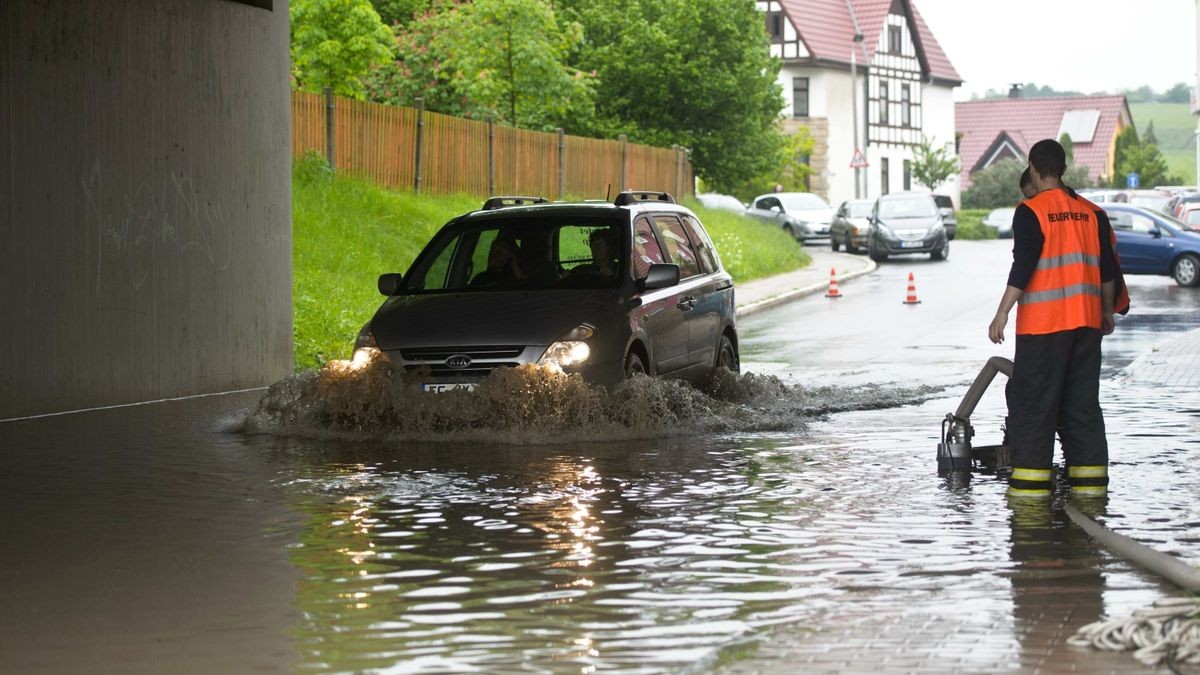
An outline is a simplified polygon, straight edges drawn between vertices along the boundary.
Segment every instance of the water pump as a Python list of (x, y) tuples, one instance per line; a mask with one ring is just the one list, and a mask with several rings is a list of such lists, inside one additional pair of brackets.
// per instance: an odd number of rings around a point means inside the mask
[(968, 390), (955, 412), (948, 414), (942, 424), (941, 441), (938, 446), (937, 459), (939, 475), (959, 473), (968, 473), (977, 467), (993, 471), (1011, 468), (1011, 458), (1006, 444), (974, 447), (970, 444), (975, 431), (970, 422), (970, 416), (998, 372), (1011, 378), (1013, 365), (1011, 360), (1001, 357), (992, 357), (987, 362)]

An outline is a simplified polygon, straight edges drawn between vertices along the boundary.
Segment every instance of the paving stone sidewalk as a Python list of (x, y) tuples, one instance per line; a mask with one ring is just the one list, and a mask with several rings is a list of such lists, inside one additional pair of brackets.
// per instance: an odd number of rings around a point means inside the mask
[(1186, 333), (1168, 338), (1140, 356), (1126, 368), (1125, 382), (1171, 387), (1187, 388), (1194, 391), (1200, 387), (1200, 328)]
[(735, 290), (738, 316), (743, 317), (808, 295), (827, 292), (830, 280), (830, 270), (835, 268), (839, 284), (874, 271), (878, 266), (866, 256), (832, 252), (827, 249), (809, 248), (805, 249), (813, 259), (812, 263), (803, 269), (762, 279), (737, 284)]

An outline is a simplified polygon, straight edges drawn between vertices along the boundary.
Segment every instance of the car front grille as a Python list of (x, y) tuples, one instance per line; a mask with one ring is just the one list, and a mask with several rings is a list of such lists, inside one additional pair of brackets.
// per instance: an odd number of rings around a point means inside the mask
[[(429, 369), (431, 376), (438, 378), (482, 379), (499, 367), (515, 367), (521, 364), (520, 357), (525, 350), (524, 346), (471, 346), (469, 347), (426, 347), (401, 349), (400, 354), (405, 370)], [(456, 368), (447, 364), (447, 360), (455, 356), (467, 356), (470, 360), (469, 366)]]

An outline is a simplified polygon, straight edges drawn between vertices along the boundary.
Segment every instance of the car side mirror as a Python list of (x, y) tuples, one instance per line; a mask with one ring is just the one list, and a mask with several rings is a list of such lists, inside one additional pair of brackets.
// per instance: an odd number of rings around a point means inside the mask
[(1162, 232), (1160, 228), (1154, 225), (1149, 231), (1150, 236), (1154, 238), (1162, 238)]
[(379, 276), (377, 286), (380, 293), (385, 296), (393, 296), (398, 294), (403, 279), (403, 275), (398, 273), (386, 273)]
[(674, 264), (651, 264), (646, 278), (641, 281), (640, 285), (643, 290), (650, 290), (670, 287), (678, 284), (680, 280), (680, 269), (678, 265)]
[(782, 213), (782, 207), (777, 205), (774, 205), (770, 207), (770, 211), (777, 213)]

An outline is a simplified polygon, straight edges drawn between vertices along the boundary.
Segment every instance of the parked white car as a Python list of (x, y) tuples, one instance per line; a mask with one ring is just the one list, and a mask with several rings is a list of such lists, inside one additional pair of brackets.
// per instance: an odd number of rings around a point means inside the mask
[(982, 225), (995, 230), (998, 238), (1010, 238), (1013, 236), (1012, 229), (1012, 224), (1015, 213), (1015, 207), (1008, 207), (995, 209), (988, 213), (982, 220)]
[(803, 192), (776, 192), (757, 197), (746, 211), (747, 215), (780, 227), (797, 239), (803, 241), (828, 238), (832, 221), (834, 217), (834, 209), (823, 199), (815, 194)]

